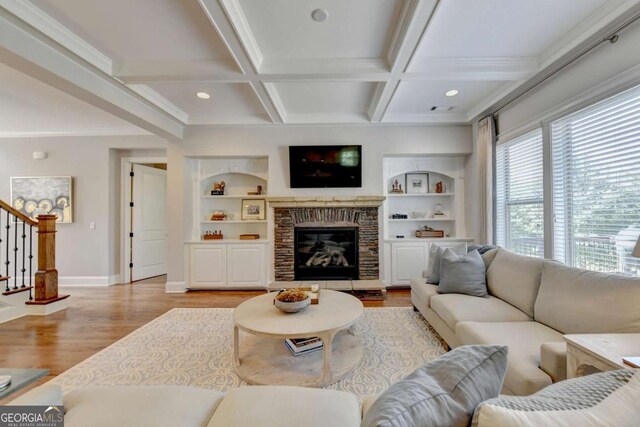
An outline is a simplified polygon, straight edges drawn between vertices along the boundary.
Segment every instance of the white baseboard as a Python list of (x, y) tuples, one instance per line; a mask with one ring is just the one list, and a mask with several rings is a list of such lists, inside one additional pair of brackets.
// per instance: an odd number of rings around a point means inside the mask
[(187, 289), (185, 285), (185, 282), (167, 282), (166, 285), (165, 292), (168, 293), (183, 293), (187, 292)]

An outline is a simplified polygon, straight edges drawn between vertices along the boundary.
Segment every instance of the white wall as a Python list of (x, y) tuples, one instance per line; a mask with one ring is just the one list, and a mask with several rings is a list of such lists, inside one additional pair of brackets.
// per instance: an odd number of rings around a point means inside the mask
[[(269, 176), (268, 189), (269, 195), (292, 195), (296, 196), (315, 195), (384, 195), (383, 157), (390, 155), (428, 154), (435, 155), (468, 155), (471, 151), (471, 126), (267, 126), (263, 127), (239, 127), (193, 128), (188, 131), (183, 142), (168, 144), (168, 198), (170, 202), (168, 209), (169, 223), (177, 226), (169, 226), (168, 251), (169, 288), (179, 289), (184, 279), (183, 242), (191, 237), (191, 171), (188, 165), (189, 157), (210, 156), (242, 156), (246, 155), (267, 156), (269, 160)], [(316, 145), (357, 144), (363, 146), (363, 187), (356, 189), (289, 189), (288, 162), (288, 145)]]
[[(471, 151), (471, 126), (275, 126), (195, 128), (189, 131), (184, 141), (170, 144), (160, 138), (148, 136), (124, 137), (72, 137), (0, 139), (0, 199), (10, 201), (9, 176), (56, 175), (71, 175), (75, 179), (74, 224), (60, 224), (57, 236), (57, 264), (62, 284), (106, 284), (120, 273), (120, 158), (132, 156), (162, 156), (166, 153), (168, 160), (168, 269), (170, 282), (182, 282), (184, 277), (183, 242), (190, 238), (192, 210), (190, 168), (185, 165), (192, 156), (234, 156), (261, 155), (269, 157), (269, 181), (268, 190), (270, 195), (383, 195), (382, 158), (387, 155), (431, 154), (436, 155), (468, 155)], [(363, 186), (359, 189), (290, 189), (288, 182), (288, 145), (363, 144)], [(30, 155), (36, 150), (49, 152), (48, 160), (34, 161)], [(89, 230), (89, 222), (96, 222), (96, 230)]]
[[(115, 149), (145, 148), (164, 148), (165, 142), (161, 138), (144, 136), (132, 137), (120, 137), (73, 137), (0, 139), (0, 199), (10, 202), (10, 190), (9, 177), (16, 176), (70, 175), (74, 177), (74, 205), (73, 210), (74, 222), (70, 224), (58, 224), (56, 261), (61, 284), (105, 284), (119, 272), (119, 264), (115, 263), (119, 242), (119, 162)], [(47, 160), (32, 160), (32, 151), (48, 152)], [(96, 230), (89, 230), (89, 222), (96, 222)]]
[(619, 34), (619, 40), (616, 44), (604, 43), (548, 81), (513, 104), (509, 106), (499, 114), (498, 121), (499, 133), (503, 134), (517, 128), (544, 113), (620, 74), (640, 64), (640, 24), (636, 23)]

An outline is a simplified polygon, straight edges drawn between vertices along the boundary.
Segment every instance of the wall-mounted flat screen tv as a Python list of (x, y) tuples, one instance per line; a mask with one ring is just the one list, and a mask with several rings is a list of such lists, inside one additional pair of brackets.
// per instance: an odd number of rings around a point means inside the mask
[(348, 146), (289, 146), (290, 184), (291, 188), (353, 188), (362, 186), (362, 161), (360, 145), (352, 145)]

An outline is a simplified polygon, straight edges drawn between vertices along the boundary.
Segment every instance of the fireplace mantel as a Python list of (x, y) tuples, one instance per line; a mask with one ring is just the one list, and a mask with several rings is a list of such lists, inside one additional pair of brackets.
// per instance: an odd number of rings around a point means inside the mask
[(267, 197), (266, 199), (270, 207), (277, 208), (294, 208), (317, 207), (377, 207), (381, 206), (386, 197), (384, 196), (330, 196), (328, 197)]

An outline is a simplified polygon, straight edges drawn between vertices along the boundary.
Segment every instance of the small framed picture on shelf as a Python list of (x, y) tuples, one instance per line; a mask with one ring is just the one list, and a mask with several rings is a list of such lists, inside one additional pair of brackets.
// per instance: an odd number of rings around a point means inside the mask
[(418, 194), (423, 193), (425, 194), (429, 192), (429, 174), (425, 173), (406, 173), (406, 180), (405, 189), (407, 194)]
[(266, 203), (264, 199), (242, 199), (242, 205), (241, 220), (264, 220), (266, 217)]

